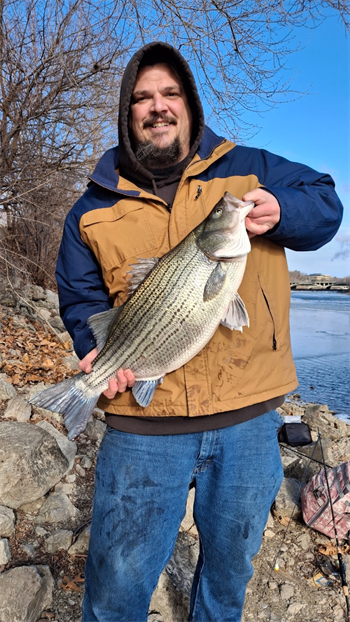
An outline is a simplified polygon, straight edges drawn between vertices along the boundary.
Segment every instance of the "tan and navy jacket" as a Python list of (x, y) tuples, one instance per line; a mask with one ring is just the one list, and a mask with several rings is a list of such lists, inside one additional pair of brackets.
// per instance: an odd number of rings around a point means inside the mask
[[(198, 125), (194, 138), (194, 152), (181, 176), (171, 208), (151, 190), (142, 189), (136, 182), (137, 172), (128, 175), (128, 167), (123, 167), (126, 141), (122, 141), (122, 167), (118, 147), (111, 149), (104, 154), (91, 177), (89, 187), (67, 216), (57, 264), (57, 278), (62, 318), (73, 339), (76, 352), (82, 359), (96, 344), (87, 323), (89, 316), (126, 302), (129, 266), (141, 257), (161, 257), (180, 242), (208, 215), (226, 190), (240, 200), (245, 193), (261, 186), (276, 197), (281, 207), (281, 222), (270, 233), (250, 239), (252, 247), (239, 293), (245, 304), (250, 318), (250, 328), (244, 327), (242, 333), (220, 326), (207, 346), (183, 367), (167, 375), (147, 408), (139, 407), (130, 390), (110, 401), (102, 396), (98, 405), (109, 413), (141, 417), (195, 417), (240, 409), (278, 397), (296, 388), (297, 382), (291, 350), (289, 328), (290, 286), (284, 247), (296, 250), (314, 250), (325, 244), (335, 235), (341, 220), (342, 206), (334, 190), (334, 183), (331, 177), (263, 150), (239, 146), (215, 134), (207, 127), (202, 132)], [(120, 136), (128, 131), (125, 111), (119, 122)], [(133, 81), (137, 72), (132, 65)]]

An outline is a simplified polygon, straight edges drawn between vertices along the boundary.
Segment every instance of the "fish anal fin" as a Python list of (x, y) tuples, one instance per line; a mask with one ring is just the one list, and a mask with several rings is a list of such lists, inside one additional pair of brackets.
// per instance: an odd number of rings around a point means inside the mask
[(211, 300), (217, 296), (221, 291), (224, 285), (226, 278), (227, 274), (220, 262), (218, 262), (215, 268), (210, 275), (208, 279), (204, 289), (203, 298), (204, 302)]
[(221, 322), (222, 325), (231, 329), (239, 330), (241, 333), (244, 325), (245, 326), (249, 327), (249, 317), (243, 301), (237, 292), (232, 300), (231, 300), (225, 315), (222, 319)]
[(142, 380), (136, 381), (132, 388), (132, 392), (137, 402), (140, 406), (145, 407), (149, 405), (153, 397), (155, 391), (158, 385), (163, 382), (163, 377), (153, 380)]
[(137, 263), (133, 264), (130, 264), (131, 270), (127, 272), (128, 278), (128, 289), (129, 293), (133, 293), (139, 286), (143, 280), (144, 280), (157, 264), (159, 260), (159, 258), (150, 257), (152, 258), (137, 258)]
[(96, 341), (96, 345), (99, 352), (101, 351), (105, 343), (111, 326), (116, 320), (122, 308), (123, 307), (116, 307), (111, 309), (104, 312), (99, 313), (92, 316), (88, 319), (88, 324), (93, 334)]

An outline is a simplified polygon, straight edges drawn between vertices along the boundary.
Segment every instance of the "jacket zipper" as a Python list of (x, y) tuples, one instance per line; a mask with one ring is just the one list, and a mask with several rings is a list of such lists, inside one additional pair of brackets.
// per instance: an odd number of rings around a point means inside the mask
[(273, 350), (276, 351), (277, 349), (277, 345), (275, 324), (273, 316), (271, 311), (270, 306), (264, 291), (262, 287), (260, 282), (260, 286), (265, 302), (267, 307), (273, 324), (273, 339), (272, 337)]

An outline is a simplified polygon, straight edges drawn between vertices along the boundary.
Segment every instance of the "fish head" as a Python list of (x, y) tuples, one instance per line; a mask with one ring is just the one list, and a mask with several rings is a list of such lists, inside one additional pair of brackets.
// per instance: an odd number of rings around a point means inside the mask
[(252, 201), (244, 202), (232, 196), (229, 192), (225, 192), (221, 200), (217, 203), (212, 211), (205, 221), (199, 225), (195, 231), (197, 245), (203, 253), (213, 260), (224, 260), (228, 261), (239, 258), (240, 256), (245, 257), (251, 248), (249, 239), (245, 224), (245, 218), (254, 206)]

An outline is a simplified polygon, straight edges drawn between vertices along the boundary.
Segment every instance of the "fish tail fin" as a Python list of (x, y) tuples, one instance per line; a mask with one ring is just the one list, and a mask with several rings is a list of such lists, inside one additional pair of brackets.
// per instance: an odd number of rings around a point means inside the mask
[(67, 379), (50, 388), (44, 390), (32, 397), (29, 401), (30, 404), (55, 412), (63, 414), (65, 425), (68, 431), (68, 438), (74, 441), (85, 428), (99, 398), (99, 394), (91, 394), (91, 391), (84, 382), (84, 378), (85, 374), (80, 373), (72, 378)]

